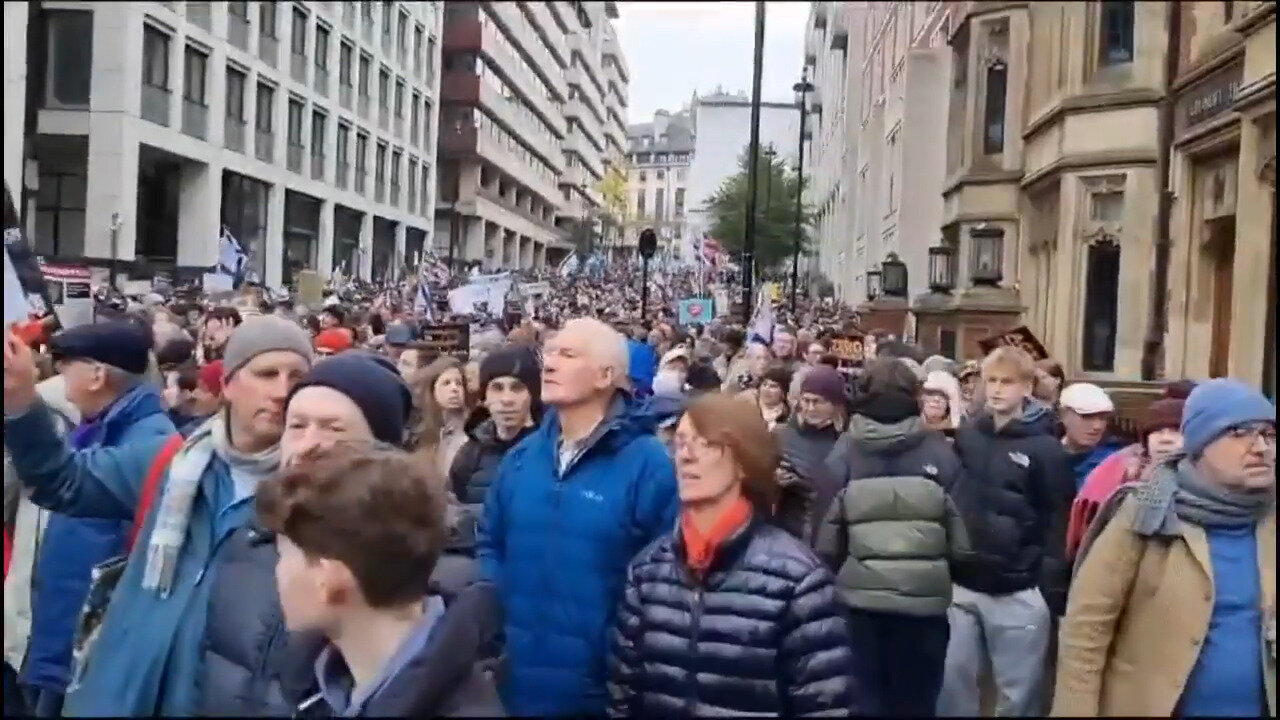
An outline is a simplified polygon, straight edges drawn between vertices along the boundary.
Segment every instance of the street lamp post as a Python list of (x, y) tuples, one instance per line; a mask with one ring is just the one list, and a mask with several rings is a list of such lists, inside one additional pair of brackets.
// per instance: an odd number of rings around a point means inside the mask
[(807, 110), (806, 102), (808, 93), (813, 91), (814, 87), (807, 79), (807, 68), (804, 68), (800, 82), (793, 86), (794, 91), (799, 94), (799, 102), (800, 122), (799, 126), (796, 199), (794, 222), (794, 241), (791, 280), (791, 311), (793, 315), (797, 313), (798, 274), (798, 264), (801, 247), (801, 217), (803, 205), (804, 165), (804, 150), (806, 130)]
[(742, 300), (745, 324), (749, 324), (753, 307), (752, 299), (756, 229), (758, 167), (760, 145), (759, 141), (765, 25), (765, 2), (758, 0), (755, 4), (755, 23), (752, 93), (750, 110), (749, 155), (747, 202), (741, 273)]

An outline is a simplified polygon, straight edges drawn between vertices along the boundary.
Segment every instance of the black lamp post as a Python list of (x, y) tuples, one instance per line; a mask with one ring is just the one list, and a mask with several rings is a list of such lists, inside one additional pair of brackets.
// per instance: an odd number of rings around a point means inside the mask
[(868, 300), (874, 300), (880, 295), (882, 283), (882, 272), (878, 269), (872, 269), (867, 271), (866, 276), (866, 295)]
[(802, 71), (802, 79), (793, 86), (793, 91), (799, 95), (798, 102), (800, 117), (798, 148), (796, 204), (794, 219), (794, 239), (790, 302), (792, 315), (797, 312), (798, 274), (798, 263), (801, 247), (801, 215), (803, 207), (804, 174), (804, 147), (806, 136), (807, 107), (806, 102), (808, 94), (816, 89), (807, 79), (807, 65)]
[(978, 228), (970, 231), (971, 246), (971, 261), (970, 274), (974, 285), (998, 286), (1003, 279), (1003, 245), (1004, 231), (999, 228)]
[(929, 247), (928, 254), (929, 287), (932, 292), (945, 294), (949, 294), (955, 287), (953, 256), (951, 246), (944, 244)]
[(652, 228), (646, 228), (640, 233), (638, 244), (638, 251), (642, 259), (641, 317), (641, 323), (647, 318), (648, 291), (648, 275), (649, 261), (656, 252), (657, 240), (655, 232)]
[(890, 252), (881, 266), (883, 289), (884, 294), (889, 297), (906, 298), (908, 293), (908, 274), (906, 264), (899, 259), (896, 253)]

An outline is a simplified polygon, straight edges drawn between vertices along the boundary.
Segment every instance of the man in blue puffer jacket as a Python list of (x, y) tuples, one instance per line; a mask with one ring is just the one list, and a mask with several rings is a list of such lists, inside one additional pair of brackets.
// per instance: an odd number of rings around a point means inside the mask
[[(147, 327), (124, 321), (77, 327), (57, 334), (50, 341), (50, 348), (64, 380), (68, 400), (84, 419), (70, 434), (69, 443), (75, 449), (151, 444), (171, 436), (177, 431), (162, 406), (158, 390), (144, 383), (151, 342)], [(52, 512), (44, 534), (34, 572), (31, 634), (20, 680), (34, 699), (30, 710), (39, 717), (60, 717), (62, 702), (70, 677), (74, 634), (79, 614), (87, 594), (93, 567), (125, 552), (129, 523), (113, 519), (77, 517)]]
[(506, 710), (513, 715), (603, 715), (607, 707), (607, 667), (608, 639), (631, 558), (654, 538), (673, 529), (678, 507), (674, 468), (661, 442), (653, 435), (654, 419), (619, 389), (626, 381), (629, 354), (625, 338), (607, 326), (590, 318), (570, 321), (545, 347), (542, 398), (550, 408), (538, 429), (505, 455), (487, 495), (476, 542), (482, 576), (496, 583), (503, 608), (507, 666), (501, 691)]

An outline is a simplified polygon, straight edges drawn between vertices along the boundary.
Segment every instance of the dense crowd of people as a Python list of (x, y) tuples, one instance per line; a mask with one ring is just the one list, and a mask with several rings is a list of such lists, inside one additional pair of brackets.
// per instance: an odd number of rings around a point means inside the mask
[(835, 355), (832, 340), (857, 329), (856, 315), (831, 300), (776, 305), (767, 335), (724, 314), (704, 325), (680, 325), (675, 302), (697, 293), (698, 277), (675, 271), (656, 278), (644, 318), (635, 271), (622, 267), (595, 277), (539, 276), (551, 292), (500, 313), (433, 317), (469, 326), (466, 346), (446, 348), (428, 338), (431, 324), (406, 293), (331, 291), (318, 308), (247, 291), (230, 301), (156, 296), (102, 303), (96, 322), (51, 333), (7, 332), (4, 353), (5, 531), (5, 714), (277, 717), (847, 715), (920, 716), (1275, 716), (1275, 405), (1257, 389), (1228, 378), (1169, 381), (1127, 437), (1116, 424), (1117, 405), (1102, 386), (1068, 381), (1060, 365), (1005, 345), (973, 361), (924, 354), (894, 336), (868, 335), (861, 362)]

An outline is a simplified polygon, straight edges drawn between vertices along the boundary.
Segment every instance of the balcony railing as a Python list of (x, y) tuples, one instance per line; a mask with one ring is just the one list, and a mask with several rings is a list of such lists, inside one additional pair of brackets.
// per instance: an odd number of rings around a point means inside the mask
[(246, 124), (243, 120), (232, 117), (226, 117), (224, 120), (224, 148), (243, 153), (245, 150), (245, 136)]
[(247, 52), (249, 48), (249, 21), (245, 18), (235, 15), (228, 15), (228, 42), (232, 45)]
[(186, 17), (189, 22), (206, 31), (211, 31), (211, 2), (186, 2)]
[(313, 68), (313, 87), (318, 94), (327, 97), (329, 84), (329, 76), (327, 68), (317, 65)]
[(400, 185), (393, 183), (390, 186), (389, 204), (393, 206), (398, 206), (400, 198)]
[(141, 118), (166, 127), (170, 126), (170, 114), (171, 92), (167, 89), (144, 84), (141, 89)]
[(322, 154), (317, 154), (313, 153), (311, 156), (310, 168), (312, 178), (319, 181), (324, 179), (325, 163), (325, 156)]
[(410, 130), (410, 141), (414, 146), (418, 146), (419, 132), (419, 124), (415, 122), (416, 123), (411, 123)]
[(357, 167), (355, 171), (354, 180), (354, 191), (357, 193), (362, 194), (366, 192), (367, 177), (367, 170), (360, 167)]
[(358, 112), (361, 117), (367, 120), (370, 114), (371, 99), (369, 95), (362, 94), (358, 98)]
[(389, 109), (386, 105), (382, 105), (379, 107), (378, 118), (378, 122), (379, 128), (385, 131), (389, 126), (389, 118), (390, 114)]
[(291, 75), (292, 79), (301, 84), (306, 84), (307, 55), (298, 53), (291, 53)]
[(346, 190), (348, 187), (348, 180), (350, 169), (349, 164), (344, 162), (338, 162), (335, 168), (335, 184), (339, 189)]
[(184, 98), (182, 109), (182, 132), (189, 135), (203, 140), (207, 138), (208, 123), (207, 119), (208, 109), (206, 105)]
[(416, 212), (417, 206), (417, 196), (416, 187), (411, 184), (408, 189), (407, 194), (406, 192), (407, 211), (411, 213)]
[(353, 87), (350, 85), (339, 85), (339, 102), (341, 107), (347, 110), (351, 110), (352, 104)]
[(274, 138), (272, 133), (268, 130), (256, 129), (255, 134), (255, 157), (262, 162), (270, 163), (274, 163)]
[(302, 161), (305, 148), (299, 143), (290, 142), (287, 146), (287, 168), (293, 172), (300, 173), (302, 169)]
[(258, 53), (260, 60), (272, 67), (275, 67), (278, 61), (278, 39), (267, 35), (259, 34)]
[(374, 196), (375, 202), (382, 203), (385, 201), (386, 193), (386, 184), (384, 179), (379, 179), (375, 178), (374, 187)]

